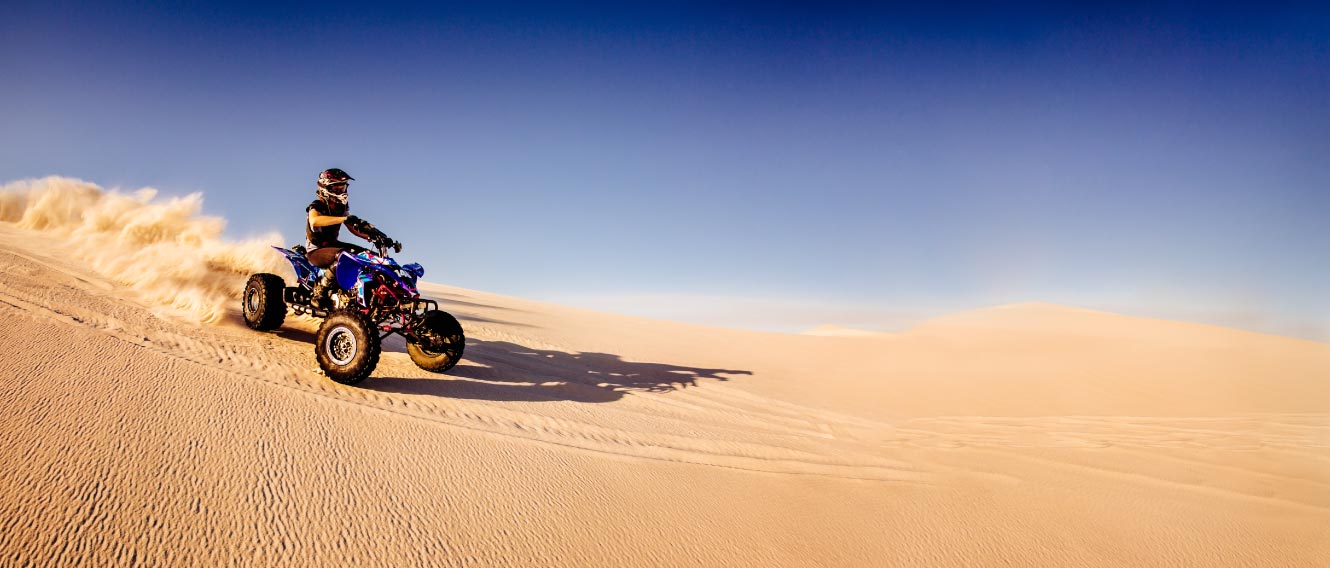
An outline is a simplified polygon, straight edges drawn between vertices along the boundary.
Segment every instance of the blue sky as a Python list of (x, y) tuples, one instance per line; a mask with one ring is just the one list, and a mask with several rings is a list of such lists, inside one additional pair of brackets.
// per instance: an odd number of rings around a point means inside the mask
[(1001, 6), (801, 3), (553, 4), (478, 3), (429, 8), (389, 5), (135, 3), (128, 6), (6, 2), (0, 14), (0, 180), (62, 174), (125, 189), (152, 185), (171, 195), (204, 191), (206, 212), (226, 217), (235, 238), (276, 230), (295, 243), (318, 170), (336, 166), (353, 173), (352, 208), (407, 244), (403, 257), (425, 263), (428, 280), (513, 295), (706, 323), (794, 332), (823, 322), (894, 330), (930, 315), (991, 304), (1040, 300), (1330, 340), (1330, 189), (1330, 16), (1326, 9), (1206, 3), (1090, 7), (1031, 4)]

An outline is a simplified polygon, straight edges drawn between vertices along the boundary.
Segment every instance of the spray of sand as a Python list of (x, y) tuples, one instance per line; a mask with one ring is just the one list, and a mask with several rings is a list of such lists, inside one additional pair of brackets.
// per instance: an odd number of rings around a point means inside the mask
[(285, 242), (275, 232), (242, 243), (222, 240), (225, 219), (201, 215), (202, 194), (158, 199), (155, 189), (145, 188), (126, 194), (80, 180), (54, 176), (47, 178), (14, 182), (0, 186), (0, 222), (14, 223), (23, 228), (58, 235), (71, 243), (73, 253), (100, 273), (132, 289), (139, 298), (157, 308), (158, 313), (208, 323), (217, 322), (236, 301), (248, 275), (257, 272), (286, 273), (290, 269), (268, 245)]

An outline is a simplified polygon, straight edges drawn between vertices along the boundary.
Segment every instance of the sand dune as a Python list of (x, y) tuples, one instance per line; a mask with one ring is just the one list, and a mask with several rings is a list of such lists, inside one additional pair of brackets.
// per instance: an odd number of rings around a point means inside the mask
[[(76, 233), (0, 222), (0, 372), (9, 379), (0, 385), (0, 565), (117, 565), (760, 566), (1083, 565), (1106, 566), (1330, 566), (1330, 344), (1040, 304), (991, 308), (940, 318), (889, 338), (758, 333), (620, 316), (437, 285), (425, 287), (468, 329), (467, 357), (450, 375), (430, 375), (412, 365), (400, 342), (390, 342), (374, 376), (357, 388), (338, 385), (319, 375), (311, 343), (317, 321), (293, 317), (276, 333), (250, 332), (224, 303), (208, 324), (160, 315), (160, 306), (178, 302), (143, 291), (120, 271), (86, 266), (87, 240)], [(213, 235), (200, 241), (220, 252), (228, 246)]]
[(849, 328), (830, 324), (817, 327), (803, 332), (803, 335), (830, 337), (876, 338), (885, 338), (892, 337), (892, 334), (884, 332)]

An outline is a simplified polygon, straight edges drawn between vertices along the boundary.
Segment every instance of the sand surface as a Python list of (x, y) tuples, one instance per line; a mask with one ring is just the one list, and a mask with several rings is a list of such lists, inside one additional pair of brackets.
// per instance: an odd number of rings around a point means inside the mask
[(738, 331), (612, 315), (430, 284), (426, 291), (463, 322), (469, 339), (465, 360), (449, 375), (432, 375), (413, 367), (399, 338), (389, 342), (375, 376), (355, 388), (338, 385), (320, 376), (311, 341), (318, 321), (293, 317), (276, 333), (252, 332), (231, 308), (202, 323), (162, 316), (154, 296), (89, 267), (78, 240), (0, 222), (0, 494), (0, 566), (111, 565), (335, 566), (1330, 566), (1330, 344), (1038, 304), (994, 308), (943, 317), (904, 333), (801, 335)]

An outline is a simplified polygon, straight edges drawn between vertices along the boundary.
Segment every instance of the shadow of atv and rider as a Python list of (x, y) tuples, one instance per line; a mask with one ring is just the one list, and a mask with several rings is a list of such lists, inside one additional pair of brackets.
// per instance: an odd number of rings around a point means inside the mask
[(608, 402), (620, 399), (629, 392), (668, 392), (698, 386), (699, 380), (727, 381), (730, 375), (751, 375), (752, 371), (690, 367), (658, 363), (626, 361), (614, 354), (591, 352), (574, 353), (552, 350), (540, 350), (509, 342), (468, 339), (463, 361), (444, 376), (415, 378), (375, 377), (365, 383), (363, 388), (384, 392), (431, 395), (453, 398), (504, 401), (551, 401)]
[[(616, 401), (633, 392), (670, 392), (697, 386), (704, 380), (727, 381), (733, 376), (752, 375), (752, 371), (682, 366), (662, 363), (626, 361), (621, 356), (608, 353), (541, 350), (510, 342), (468, 339), (462, 361), (445, 374), (416, 377), (397, 377), (378, 373), (357, 387), (369, 390), (464, 399), (502, 401), (566, 401), (595, 403)], [(314, 345), (317, 333), (290, 324), (271, 332), (287, 340)], [(383, 341), (383, 353), (406, 353), (406, 342), (399, 336), (393, 335)], [(472, 321), (480, 318), (461, 316), (461, 321)]]

